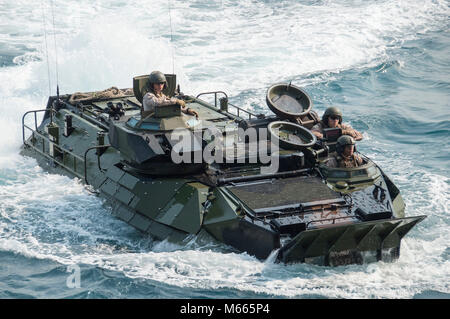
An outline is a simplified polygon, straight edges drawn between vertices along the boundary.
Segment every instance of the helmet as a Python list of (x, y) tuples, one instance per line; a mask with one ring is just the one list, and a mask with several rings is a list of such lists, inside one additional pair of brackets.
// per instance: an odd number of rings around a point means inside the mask
[(339, 124), (342, 124), (342, 113), (339, 108), (335, 107), (328, 107), (324, 113), (322, 117), (322, 121), (327, 127), (328, 125), (328, 118), (331, 116), (335, 116), (339, 117)]
[(338, 154), (342, 154), (346, 145), (355, 145), (355, 141), (354, 140), (351, 136), (347, 135), (342, 135), (337, 139), (336, 146), (336, 151)]
[(169, 86), (168, 85), (165, 75), (162, 72), (158, 71), (153, 71), (149, 76), (149, 80), (150, 88), (153, 89), (153, 88), (152, 84), (157, 83), (165, 83), (165, 87)]

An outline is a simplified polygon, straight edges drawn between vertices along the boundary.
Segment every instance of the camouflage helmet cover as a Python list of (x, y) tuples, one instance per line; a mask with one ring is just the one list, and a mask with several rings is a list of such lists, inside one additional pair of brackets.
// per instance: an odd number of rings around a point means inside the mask
[(322, 117), (322, 120), (325, 125), (328, 125), (328, 118), (331, 116), (335, 116), (339, 117), (339, 124), (343, 123), (342, 122), (342, 113), (339, 108), (335, 107), (328, 107), (325, 111)]
[(168, 85), (165, 75), (162, 72), (158, 71), (153, 71), (149, 76), (149, 80), (150, 88), (153, 88), (152, 84), (157, 83), (165, 83), (165, 87), (169, 86)]
[(347, 135), (342, 135), (337, 139), (336, 146), (336, 152), (340, 154), (342, 153), (346, 145), (355, 145), (355, 141), (354, 140), (351, 136)]

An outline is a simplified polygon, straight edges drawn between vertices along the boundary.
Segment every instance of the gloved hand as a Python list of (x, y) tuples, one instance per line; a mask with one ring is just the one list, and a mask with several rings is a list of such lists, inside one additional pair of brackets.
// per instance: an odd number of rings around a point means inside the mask
[(345, 129), (343, 130), (342, 131), (342, 135), (348, 135), (354, 138), (355, 136), (356, 138), (356, 134), (351, 130)]
[(182, 107), (183, 109), (186, 105), (186, 104), (183, 100), (177, 99), (176, 103)]
[(319, 133), (321, 132), (316, 131), (312, 131), (312, 132), (317, 138), (318, 139), (322, 139), (324, 138), (323, 134)]
[(199, 115), (198, 112), (192, 109), (188, 108), (188, 114), (192, 115), (196, 115), (195, 116), (198, 120)]

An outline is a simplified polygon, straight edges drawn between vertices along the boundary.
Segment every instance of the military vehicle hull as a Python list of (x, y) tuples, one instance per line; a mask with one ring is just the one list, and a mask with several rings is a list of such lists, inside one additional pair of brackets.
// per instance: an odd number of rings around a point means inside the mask
[[(375, 164), (368, 159), (371, 175), (348, 182), (345, 190), (337, 188), (331, 175), (329, 184), (318, 164), (317, 150), (288, 151), (277, 172), (262, 174), (255, 163), (209, 165), (201, 164), (202, 169), (189, 170), (190, 165), (176, 164), (169, 161), (166, 153), (147, 153), (138, 166), (132, 155), (145, 153), (145, 145), (150, 145), (148, 130), (134, 130), (127, 125), (132, 117), (139, 118), (140, 104), (133, 95), (110, 99), (92, 99), (70, 104), (70, 95), (50, 98), (46, 109), (27, 112), (23, 118), (23, 143), (22, 154), (36, 158), (41, 165), (51, 171), (79, 178), (94, 192), (107, 200), (112, 208), (112, 214), (138, 229), (160, 240), (179, 241), (203, 229), (216, 239), (237, 249), (263, 259), (275, 253), (278, 262), (303, 262), (334, 266), (344, 264), (394, 260), (399, 257), (401, 240), (415, 224), (426, 216), (404, 217), (404, 204), (397, 188)], [(236, 107), (238, 114), (233, 113), (223, 105), (219, 108), (196, 97), (185, 97), (190, 108), (196, 109), (204, 121), (225, 129), (225, 124), (232, 122), (238, 127), (244, 120), (239, 113), (249, 116), (246, 126), (264, 122), (261, 118), (252, 120), (253, 114)], [(121, 114), (111, 114), (111, 103), (122, 106)], [(129, 145), (142, 145), (133, 153), (126, 149)], [(162, 138), (161, 131), (149, 137)], [(130, 134), (121, 135), (113, 130), (121, 130)], [(40, 126), (36, 118), (44, 113)], [(280, 119), (267, 117), (267, 123)], [(348, 186), (353, 182), (361, 187)]]

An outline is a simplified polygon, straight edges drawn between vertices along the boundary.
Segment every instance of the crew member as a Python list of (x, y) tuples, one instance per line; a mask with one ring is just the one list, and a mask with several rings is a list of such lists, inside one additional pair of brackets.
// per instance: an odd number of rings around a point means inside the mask
[(168, 84), (165, 76), (162, 72), (158, 71), (153, 71), (149, 77), (149, 92), (144, 95), (143, 100), (143, 112), (142, 116), (145, 117), (155, 112), (155, 107), (158, 106), (171, 105), (176, 104), (180, 105), (182, 113), (191, 115), (195, 115), (198, 119), (198, 113), (194, 110), (186, 107), (186, 105), (184, 101), (173, 97), (171, 98), (168, 97), (162, 92)]
[(333, 168), (350, 168), (357, 167), (363, 164), (363, 160), (360, 155), (355, 153), (355, 142), (352, 137), (347, 135), (342, 135), (344, 136), (339, 137), (336, 144), (336, 155), (330, 158), (327, 163), (327, 166)]
[(327, 128), (342, 128), (342, 135), (349, 135), (357, 141), (361, 140), (363, 138), (361, 133), (351, 127), (350, 125), (342, 123), (342, 112), (336, 107), (328, 107), (322, 117), (322, 120), (314, 126), (313, 126), (311, 130), (313, 134), (315, 134), (317, 138), (322, 139), (324, 138), (323, 134), (323, 130)]

